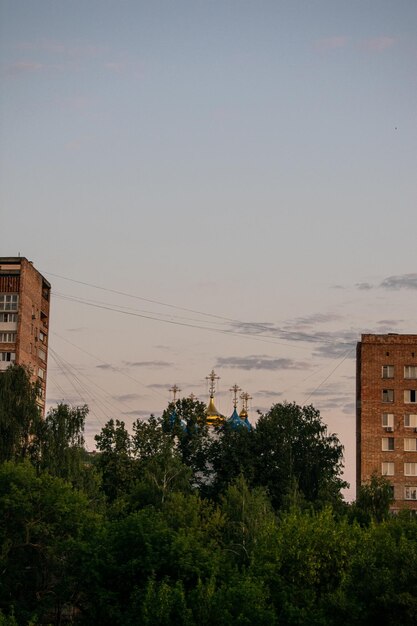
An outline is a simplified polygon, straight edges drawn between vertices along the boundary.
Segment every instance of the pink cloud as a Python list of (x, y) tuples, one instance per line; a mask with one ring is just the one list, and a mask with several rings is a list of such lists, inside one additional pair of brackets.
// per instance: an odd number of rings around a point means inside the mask
[(384, 36), (379, 36), (381, 37), (372, 38), (365, 40), (364, 44), (367, 49), (373, 51), (377, 52), (381, 52), (393, 46), (396, 40), (392, 37)]
[(21, 42), (15, 46), (20, 50), (29, 50), (43, 52), (53, 55), (60, 55), (72, 58), (95, 58), (100, 56), (105, 53), (107, 48), (105, 46), (86, 43), (76, 42), (69, 44), (54, 40), (41, 39), (33, 42)]
[(18, 61), (5, 65), (5, 72), (10, 75), (14, 76), (27, 73), (32, 73), (37, 72), (43, 69), (45, 67), (40, 63), (32, 61)]
[(339, 49), (344, 47), (348, 44), (349, 40), (347, 36), (332, 36), (327, 38), (323, 38), (316, 41), (315, 44), (316, 49), (323, 51), (335, 49)]
[(117, 73), (120, 73), (126, 69), (126, 65), (125, 63), (117, 62), (109, 62), (104, 64), (104, 66), (106, 70)]

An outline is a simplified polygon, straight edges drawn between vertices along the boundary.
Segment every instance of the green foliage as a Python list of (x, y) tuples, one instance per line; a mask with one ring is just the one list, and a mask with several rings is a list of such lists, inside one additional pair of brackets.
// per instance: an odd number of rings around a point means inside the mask
[(256, 463), (256, 438), (254, 430), (249, 431), (245, 428), (234, 429), (227, 423), (219, 433), (218, 437), (214, 438), (211, 444), (209, 455), (213, 475), (213, 479), (207, 487), (206, 491), (210, 497), (217, 497), (224, 493), (230, 483), (240, 476), (244, 476), (249, 484), (256, 484), (254, 475)]
[(97, 448), (100, 453), (97, 457), (95, 464), (102, 476), (103, 491), (110, 502), (123, 495), (130, 489), (134, 479), (134, 463), (131, 455), (132, 447), (131, 437), (126, 429), (123, 421), (115, 420), (111, 419), (103, 428), (100, 434), (96, 435)]
[(153, 457), (142, 460), (138, 465), (140, 473), (140, 477), (132, 488), (129, 497), (130, 502), (138, 501), (139, 506), (151, 504), (157, 507), (163, 504), (169, 494), (178, 491), (185, 493), (190, 492), (191, 472), (189, 468), (183, 464), (178, 456), (175, 452), (168, 449), (158, 454)]
[(249, 564), (256, 556), (257, 549), (265, 545), (270, 537), (276, 530), (276, 523), (270, 502), (263, 488), (256, 488), (251, 491), (243, 477), (241, 476), (229, 486), (221, 500), (221, 509), (226, 521), (223, 536), (223, 542), (226, 548), (233, 556), (235, 561), (238, 565)]
[(183, 463), (192, 469), (194, 484), (200, 488), (204, 487), (211, 473), (211, 467), (209, 453), (211, 442), (206, 421), (206, 405), (200, 401), (188, 398), (180, 398), (175, 403), (171, 402), (163, 413), (161, 419), (162, 429), (174, 440), (176, 449)]
[[(375, 477), (359, 491), (357, 503), (349, 507), (341, 505), (342, 448), (335, 435), (329, 435), (315, 408), (280, 403), (259, 419), (257, 430), (223, 428), (207, 431), (203, 404), (185, 398), (170, 405), (162, 417), (136, 422), (131, 436), (122, 421), (110, 420), (96, 438), (98, 450), (93, 462), (102, 478), (101, 484), (82, 445), (86, 407), (56, 406), (43, 422), (33, 408), (36, 399), (26, 371), (14, 370), (6, 381), (2, 403), (3, 457), (13, 459), (0, 465), (0, 624), (67, 623), (131, 626), (138, 624), (201, 626), (269, 625), (302, 626), (412, 626), (417, 622), (417, 517), (407, 512), (394, 517), (389, 514), (391, 491), (385, 479)], [(171, 420), (173, 408), (178, 419)]]
[(91, 538), (97, 526), (99, 518), (90, 511), (85, 495), (74, 491), (70, 485), (46, 473), (37, 476), (34, 468), (28, 463), (15, 464), (7, 462), (0, 466), (0, 543), (1, 547), (0, 566), (2, 573), (2, 583), (0, 589), (0, 605), (9, 608), (13, 606), (19, 623), (34, 617), (38, 618), (51, 612), (57, 619), (67, 603), (76, 604), (83, 593), (82, 582), (77, 578), (84, 546)]
[(30, 382), (30, 372), (22, 365), (13, 365), (0, 374), (0, 462), (11, 460), (22, 460), (30, 457), (33, 452), (32, 442), (41, 421), (41, 415), (37, 401), (40, 391), (39, 385)]
[(52, 474), (74, 483), (80, 482), (85, 462), (84, 445), (84, 431), (85, 419), (88, 413), (88, 409), (86, 405), (79, 407), (71, 407), (66, 404), (58, 404), (56, 408), (52, 408), (48, 413), (45, 419), (41, 421), (38, 427), (34, 443), (38, 450), (38, 465), (39, 469), (48, 471)]
[(292, 493), (295, 482), (306, 501), (322, 506), (326, 501), (334, 503), (340, 500), (340, 489), (347, 485), (340, 478), (342, 470), (343, 448), (335, 434), (328, 434), (318, 410), (311, 406), (301, 407), (295, 404), (275, 404), (268, 413), (260, 417), (254, 434), (255, 440), (255, 475), (254, 484), (263, 486), (267, 489), (275, 509), (280, 508), (287, 494)]
[(12, 611), (10, 615), (6, 616), (0, 609), (0, 626), (18, 626), (18, 624), (14, 616), (14, 612)]
[(133, 424), (132, 451), (135, 457), (141, 460), (150, 459), (159, 454), (171, 451), (173, 448), (173, 441), (171, 435), (164, 430), (161, 420), (152, 415), (146, 420), (138, 420)]
[(191, 609), (187, 607), (187, 603), (182, 583), (178, 581), (174, 583), (164, 580), (158, 583), (151, 578), (148, 583), (146, 588), (145, 597), (141, 607), (141, 619), (140, 623), (146, 626), (194, 626), (194, 622)]
[(363, 485), (359, 488), (356, 501), (351, 508), (351, 516), (356, 519), (362, 524), (368, 524), (373, 520), (379, 522), (388, 519), (390, 507), (394, 500), (393, 498), (392, 487), (389, 481), (384, 477), (373, 474), (369, 482)]

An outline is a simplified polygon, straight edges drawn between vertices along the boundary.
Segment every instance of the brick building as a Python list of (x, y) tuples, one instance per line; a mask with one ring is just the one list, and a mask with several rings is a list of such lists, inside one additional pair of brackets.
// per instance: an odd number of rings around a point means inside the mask
[(0, 372), (13, 363), (26, 365), (30, 368), (32, 379), (40, 381), (41, 391), (39, 403), (43, 414), (45, 411), (45, 399), (47, 364), (50, 297), (50, 283), (34, 268), (32, 263), (23, 257), (0, 257)]
[(357, 429), (357, 488), (369, 479), (374, 472), (386, 476), (392, 485), (395, 502), (393, 506), (394, 510), (405, 508), (417, 510), (417, 335), (402, 335), (396, 334), (380, 335), (364, 334), (357, 346)]

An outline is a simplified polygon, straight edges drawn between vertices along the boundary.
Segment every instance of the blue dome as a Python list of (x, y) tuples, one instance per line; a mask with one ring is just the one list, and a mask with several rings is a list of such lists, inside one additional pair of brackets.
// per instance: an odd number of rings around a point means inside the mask
[(170, 427), (172, 430), (174, 426), (179, 420), (179, 424), (182, 430), (185, 432), (187, 431), (187, 425), (184, 419), (182, 419), (178, 420), (178, 417), (176, 412), (174, 408), (171, 414), (169, 419), (170, 421)]
[(252, 428), (247, 418), (243, 419), (238, 415), (236, 408), (235, 407), (232, 415), (227, 421), (227, 423), (233, 428), (231, 429), (236, 429), (242, 427), (243, 427), (250, 431)]

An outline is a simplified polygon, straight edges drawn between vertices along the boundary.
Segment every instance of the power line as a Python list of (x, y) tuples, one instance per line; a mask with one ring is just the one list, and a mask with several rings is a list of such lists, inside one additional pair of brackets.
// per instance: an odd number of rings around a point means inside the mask
[(231, 322), (240, 322), (231, 318), (223, 317), (218, 315), (184, 307), (165, 302), (144, 297), (100, 286), (90, 283), (74, 279), (49, 272), (45, 274), (75, 283), (94, 288), (100, 290), (132, 298), (141, 300), (146, 302), (180, 310), (223, 320)]
[(326, 382), (339, 367), (346, 359), (352, 352), (355, 348), (351, 348), (343, 357), (338, 363), (332, 370), (322, 381), (308, 396), (304, 401), (304, 404), (310, 399), (312, 395), (314, 395), (317, 390)]
[[(268, 335), (260, 335), (256, 333), (247, 333), (237, 330), (214, 328), (208, 326), (204, 326), (200, 324), (193, 324), (167, 319), (162, 319), (153, 315), (148, 315), (141, 313), (125, 310), (109, 305), (101, 305), (85, 299), (81, 299), (73, 296), (68, 296), (56, 295), (58, 297), (95, 308), (116, 312), (126, 315), (179, 326), (223, 334), (234, 336), (245, 337), (259, 342), (272, 344), (304, 350), (304, 347), (292, 344), (277, 341), (274, 336)], [(319, 340), (324, 342), (326, 341), (321, 339)]]
[(154, 389), (149, 387), (144, 383), (136, 378), (123, 371), (122, 369), (110, 364), (106, 361), (99, 357), (84, 349), (62, 336), (55, 332), (52, 332), (52, 334), (58, 337), (62, 340), (66, 342), (82, 352), (93, 358), (98, 361), (103, 365), (105, 365), (113, 370), (135, 382), (139, 384), (144, 388), (159, 396), (164, 398), (166, 401), (166, 396)]
[[(220, 320), (241, 326), (251, 326), (252, 322), (246, 322), (236, 319), (195, 309), (188, 308), (158, 300), (148, 298), (106, 287), (101, 286), (67, 277), (50, 272), (46, 272), (47, 275), (53, 276), (67, 281), (118, 295), (140, 300), (146, 302), (199, 315)], [(295, 342), (316, 342), (333, 344), (334, 341), (323, 336), (319, 337), (304, 332), (302, 339), (301, 337), (295, 338), (289, 337), (288, 340)], [(260, 333), (245, 333), (240, 331), (226, 330), (218, 332), (226, 332), (230, 334), (255, 337)], [(278, 327), (277, 332), (284, 335), (291, 335), (293, 332)], [(275, 335), (262, 335), (263, 338), (275, 339)], [(208, 330), (206, 327), (194, 326), (197, 328)], [(270, 323), (262, 323), (258, 326), (266, 326)], [(180, 324), (180, 322), (171, 321), (170, 323)], [(290, 345), (292, 344), (280, 344), (278, 345)], [(151, 315), (148, 319), (153, 319)], [(74, 297), (76, 302), (78, 300)]]

